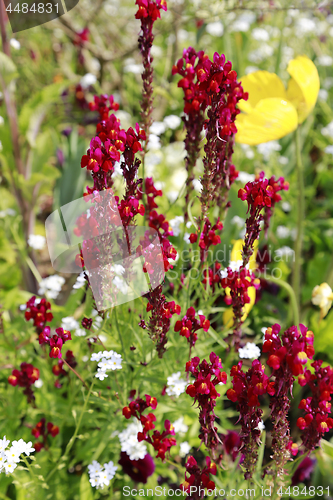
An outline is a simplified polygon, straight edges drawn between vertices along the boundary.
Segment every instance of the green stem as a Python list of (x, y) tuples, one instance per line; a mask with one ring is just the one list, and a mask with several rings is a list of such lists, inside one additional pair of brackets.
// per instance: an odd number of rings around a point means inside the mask
[(35, 473), (32, 468), (25, 456), (22, 453), (21, 458), (24, 462), (29, 471), (29, 472), (32, 476), (33, 480), (36, 484), (37, 487), (40, 487), (40, 481)]
[(127, 359), (125, 349), (123, 340), (120, 329), (118, 321), (117, 312), (115, 307), (114, 309), (114, 314), (116, 326), (118, 333), (119, 338), (122, 348), (124, 359), (127, 364)]
[(73, 435), (69, 441), (66, 447), (65, 451), (58, 464), (49, 474), (46, 479), (47, 484), (49, 480), (53, 475), (54, 475), (57, 470), (59, 470), (64, 467), (66, 461), (68, 457), (68, 455), (74, 443), (79, 431), (83, 416), (86, 410), (89, 399), (95, 382), (95, 378), (94, 378), (89, 389), (87, 396), (85, 400), (83, 408), (79, 418), (77, 422), (75, 430)]
[(270, 276), (264, 275), (264, 279), (269, 282), (275, 283), (284, 289), (288, 294), (290, 299), (290, 303), (293, 311), (293, 314), (295, 325), (299, 326), (299, 311), (295, 292), (294, 290), (288, 283), (281, 279)]
[(295, 259), (293, 268), (292, 283), (296, 298), (298, 310), (300, 312), (300, 303), (301, 269), (302, 248), (303, 238), (303, 223), (305, 216), (305, 206), (304, 183), (304, 170), (302, 162), (301, 153), (300, 131), (300, 127), (297, 127), (295, 134), (296, 160), (296, 168), (298, 188), (297, 203), (297, 235), (295, 243)]

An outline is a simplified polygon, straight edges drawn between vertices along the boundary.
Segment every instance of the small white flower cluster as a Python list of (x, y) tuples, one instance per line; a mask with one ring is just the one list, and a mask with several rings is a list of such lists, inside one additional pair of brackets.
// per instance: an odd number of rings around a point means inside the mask
[(129, 456), (130, 460), (136, 460), (143, 459), (147, 453), (147, 448), (143, 441), (141, 442), (138, 441), (137, 436), (138, 432), (142, 432), (143, 428), (141, 423), (138, 421), (133, 419), (133, 422), (128, 425), (126, 429), (125, 429), (118, 435), (121, 446), (121, 451), (126, 453)]
[[(0, 211), (0, 218), (4, 218), (8, 215), (10, 216), (14, 216), (16, 215), (16, 211), (14, 209), (8, 208), (8, 209)], [(1, 140), (0, 142), (0, 152), (1, 150)]]
[(13, 441), (11, 446), (7, 451), (6, 449), (10, 443), (10, 440), (7, 440), (5, 435), (2, 440), (0, 438), (0, 473), (3, 472), (7, 474), (12, 473), (15, 469), (20, 461), (20, 455), (24, 453), (24, 454), (28, 456), (36, 450), (32, 447), (32, 443), (31, 441), (27, 443), (22, 439), (18, 441)]
[(245, 184), (249, 182), (253, 182), (255, 180), (255, 176), (254, 174), (250, 174), (246, 172), (240, 171), (238, 177), (237, 176), (237, 181), (241, 182), (241, 183)]
[(170, 220), (169, 223), (173, 231), (173, 235), (175, 236), (179, 236), (181, 232), (180, 226), (184, 221), (184, 217), (182, 216), (176, 216), (176, 217)]
[(321, 133), (325, 136), (330, 138), (333, 139), (333, 122), (332, 120), (329, 124), (321, 129)]
[(280, 225), (280, 226), (277, 227), (276, 232), (277, 237), (281, 239), (285, 239), (290, 237), (293, 240), (297, 239), (296, 238), (296, 233), (297, 233), (296, 229), (291, 229), (285, 226)]
[(190, 452), (191, 448), (191, 447), (187, 441), (180, 443), (180, 450), (179, 454), (181, 457), (185, 457)]
[(81, 272), (79, 276), (78, 276), (76, 281), (74, 285), (73, 284), (73, 289), (79, 289), (83, 287), (86, 283), (86, 278), (85, 280), (84, 272)]
[(180, 371), (173, 374), (167, 378), (167, 383), (166, 394), (170, 396), (174, 396), (179, 397), (180, 394), (184, 393), (187, 385), (187, 382), (183, 379), (181, 377), (181, 373)]
[(261, 352), (259, 347), (255, 344), (251, 342), (248, 342), (244, 347), (239, 349), (238, 353), (240, 358), (245, 359), (243, 358), (250, 359), (258, 359), (260, 356)]
[(118, 369), (122, 369), (122, 356), (119, 354), (111, 350), (112, 351), (101, 351), (97, 353), (93, 353), (90, 359), (92, 361), (98, 361), (98, 367), (97, 372), (95, 375), (96, 378), (99, 378), (99, 380), (103, 380), (109, 375), (105, 371), (111, 370), (113, 371)]
[(282, 147), (281, 146), (277, 141), (268, 141), (270, 142), (263, 143), (258, 145), (257, 148), (258, 152), (263, 155), (265, 161), (269, 161), (270, 157), (273, 152), (280, 151)]
[(236, 215), (231, 219), (230, 223), (238, 227), (240, 229), (244, 227), (246, 222), (245, 219), (242, 218), (237, 215)]
[(40, 281), (39, 286), (38, 294), (43, 295), (47, 293), (48, 298), (55, 299), (57, 298), (65, 281), (66, 280), (62, 277), (57, 275), (52, 275), (48, 277), (43, 279)]
[(97, 80), (96, 76), (90, 73), (86, 73), (82, 78), (81, 77), (80, 84), (83, 89), (86, 89), (93, 85), (97, 82)]
[(100, 463), (95, 460), (91, 463), (93, 464), (88, 465), (89, 479), (91, 486), (98, 488), (105, 486), (109, 486), (110, 482), (113, 478), (118, 467), (114, 465), (113, 461), (104, 464), (103, 468)]
[(172, 424), (174, 428), (175, 433), (179, 433), (180, 436), (185, 435), (188, 430), (188, 426), (184, 423), (184, 417), (182, 416), (178, 419)]
[(286, 257), (287, 259), (290, 257), (294, 257), (294, 253), (295, 253), (293, 249), (287, 246), (282, 246), (282, 247), (276, 250), (275, 252), (276, 256), (282, 258), (282, 257)]
[(38, 235), (30, 234), (28, 240), (28, 245), (32, 248), (36, 250), (41, 250), (44, 248), (46, 241), (45, 237), (41, 235)]
[(76, 321), (74, 317), (66, 317), (62, 319), (61, 326), (63, 329), (68, 330), (75, 333), (74, 334), (74, 335), (80, 337), (86, 336), (86, 331), (82, 328), (80, 328), (80, 325), (77, 320)]

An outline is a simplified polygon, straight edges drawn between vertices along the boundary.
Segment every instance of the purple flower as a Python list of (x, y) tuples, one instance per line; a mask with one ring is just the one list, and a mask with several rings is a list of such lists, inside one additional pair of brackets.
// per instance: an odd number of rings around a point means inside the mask
[(299, 465), (294, 474), (292, 478), (292, 486), (299, 484), (310, 478), (310, 476), (314, 469), (316, 462), (316, 460), (311, 458), (307, 456)]
[(122, 466), (124, 472), (129, 475), (131, 479), (132, 479), (136, 482), (147, 483), (147, 478), (153, 474), (155, 469), (155, 465), (153, 459), (150, 454), (147, 453), (143, 459), (135, 460), (130, 460), (129, 456), (125, 452), (121, 452), (121, 457), (118, 463)]

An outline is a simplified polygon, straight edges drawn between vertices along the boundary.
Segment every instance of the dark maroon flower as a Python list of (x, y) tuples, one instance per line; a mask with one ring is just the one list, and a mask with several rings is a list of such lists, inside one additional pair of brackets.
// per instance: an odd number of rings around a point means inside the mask
[(214, 426), (216, 416), (214, 410), (216, 403), (216, 398), (220, 396), (215, 387), (220, 383), (225, 384), (227, 380), (227, 374), (222, 369), (221, 359), (212, 351), (209, 358), (210, 363), (203, 359), (201, 363), (199, 357), (194, 357), (186, 363), (186, 372), (191, 373), (196, 379), (187, 387), (186, 392), (190, 397), (194, 398), (194, 403), (197, 403), (200, 411), (199, 415), (200, 429), (199, 439), (214, 453), (220, 440), (217, 433), (217, 427)]
[(232, 460), (235, 461), (239, 453), (239, 449), (241, 444), (241, 439), (239, 434), (235, 431), (228, 431), (228, 432), (225, 436), (223, 441), (224, 447), (226, 453), (231, 456)]
[(307, 456), (299, 465), (294, 474), (292, 478), (292, 486), (299, 484), (310, 478), (310, 476), (314, 469), (316, 462), (316, 460), (311, 458)]
[(122, 467), (124, 472), (129, 475), (129, 477), (138, 483), (146, 483), (148, 478), (154, 473), (155, 469), (155, 464), (151, 455), (147, 453), (143, 459), (135, 460), (131, 460), (125, 452), (121, 452), (120, 459), (118, 462)]

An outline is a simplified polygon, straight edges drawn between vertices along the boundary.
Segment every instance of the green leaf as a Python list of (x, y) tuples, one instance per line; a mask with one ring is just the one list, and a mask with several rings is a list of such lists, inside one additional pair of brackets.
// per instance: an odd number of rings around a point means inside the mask
[(66, 84), (64, 81), (60, 83), (56, 83), (45, 87), (25, 103), (19, 117), (19, 125), (22, 133), (26, 135), (28, 141), (32, 148), (35, 146), (36, 139), (41, 125), (45, 117), (51, 106), (57, 102)]
[(0, 74), (4, 80), (7, 84), (14, 78), (17, 76), (17, 70), (15, 65), (11, 59), (5, 54), (2, 52), (0, 52)]
[(85, 473), (81, 476), (80, 485), (80, 499), (83, 500), (93, 500), (93, 497), (92, 488), (89, 482), (88, 477), (86, 473)]

